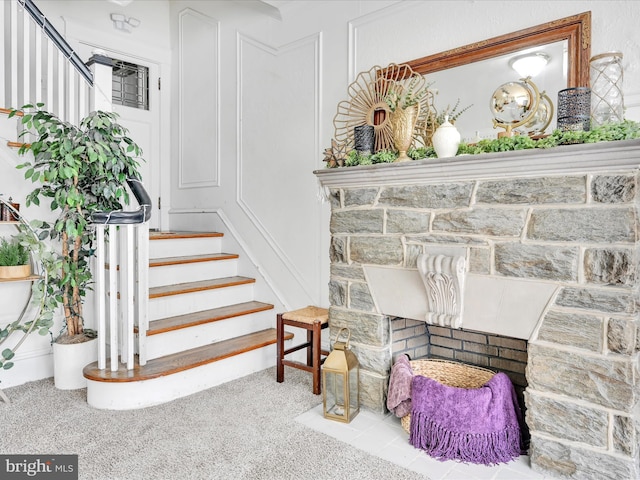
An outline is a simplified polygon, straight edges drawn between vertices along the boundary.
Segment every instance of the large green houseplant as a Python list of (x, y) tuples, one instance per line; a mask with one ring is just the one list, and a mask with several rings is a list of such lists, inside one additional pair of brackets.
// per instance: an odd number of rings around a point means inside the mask
[(84, 330), (83, 300), (92, 282), (90, 258), (94, 253), (94, 230), (91, 226), (91, 216), (94, 212), (121, 210), (124, 204), (128, 204), (127, 178), (140, 178), (138, 160), (141, 150), (136, 143), (127, 136), (128, 131), (117, 122), (117, 113), (96, 111), (83, 118), (77, 126), (63, 121), (40, 105), (24, 105), (22, 121), (25, 127), (24, 133), (33, 135), (35, 140), (21, 147), (19, 154), (31, 152), (33, 157), (17, 167), (25, 170), (25, 178), (32, 181), (36, 187), (27, 195), (26, 205), (39, 205), (42, 200), (49, 200), (51, 211), (58, 213), (54, 222), (41, 224), (40, 235), (42, 239), (49, 238), (60, 245), (60, 268), (51, 274), (49, 285), (55, 305), (62, 306), (65, 322), (65, 328), (55, 341), (59, 343), (74, 343), (81, 342), (96, 335)]

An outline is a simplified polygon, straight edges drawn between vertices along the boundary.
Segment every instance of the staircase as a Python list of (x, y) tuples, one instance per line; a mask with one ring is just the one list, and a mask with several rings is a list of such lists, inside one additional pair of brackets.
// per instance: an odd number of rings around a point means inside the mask
[[(100, 371), (96, 362), (87, 366), (83, 371), (87, 381), (87, 402), (95, 408), (118, 410), (141, 408), (170, 401), (252, 373), (274, 365), (276, 335), (273, 305), (254, 300), (254, 279), (238, 275), (238, 255), (222, 253), (222, 233), (170, 232), (152, 232), (150, 236), (149, 289), (149, 327), (146, 340), (148, 362), (143, 366), (136, 364), (133, 370), (127, 370), (123, 363), (115, 372), (108, 367)], [(288, 333), (286, 338), (290, 340), (294, 336)]]
[[(101, 370), (96, 363), (85, 367), (88, 403), (97, 408), (112, 409), (134, 409), (162, 403), (197, 392), (271, 366), (275, 364), (275, 306), (254, 300), (255, 279), (238, 275), (238, 255), (222, 253), (222, 235), (213, 233), (152, 233), (148, 243), (146, 232), (148, 225), (145, 221), (128, 233), (130, 225), (118, 227), (105, 221), (95, 229), (110, 228), (110, 246), (121, 245), (135, 235), (135, 241), (119, 251), (138, 254), (120, 261), (122, 275), (112, 277), (126, 277), (125, 287), (115, 281), (106, 286), (114, 292), (110, 297), (94, 292), (100, 314), (96, 315), (100, 339), (112, 342), (111, 357), (125, 363), (115, 365), (112, 372), (103, 343), (99, 346)], [(30, 0), (4, 1), (0, 10), (0, 20), (5, 30), (5, 48), (0, 51), (0, 60), (6, 73), (0, 80), (0, 105), (17, 107), (42, 102), (62, 119), (75, 124), (92, 109), (111, 110), (110, 99), (102, 93), (111, 91), (111, 67), (100, 62), (100, 55), (95, 55), (88, 68)], [(15, 152), (21, 126), (16, 119), (6, 120), (7, 110), (0, 109), (0, 174), (7, 195), (22, 199), (30, 189), (21, 172), (14, 168), (20, 161)], [(32, 218), (48, 219), (52, 213), (31, 205)], [(150, 258), (148, 309), (146, 294), (139, 294), (133, 287), (147, 290), (146, 258)], [(109, 320), (113, 327), (105, 322), (105, 299), (113, 299)], [(45, 369), (50, 365), (48, 343), (45, 354), (38, 354)], [(102, 260), (96, 269), (102, 273), (93, 278), (105, 278)], [(132, 326), (136, 321), (142, 326), (139, 333)]]

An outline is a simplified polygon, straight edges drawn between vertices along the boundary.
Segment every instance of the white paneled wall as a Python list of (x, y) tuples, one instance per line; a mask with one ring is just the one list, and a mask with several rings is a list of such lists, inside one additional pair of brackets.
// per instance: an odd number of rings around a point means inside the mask
[(179, 14), (179, 83), (178, 90), (180, 98), (179, 105), (179, 172), (178, 184), (181, 189), (211, 187), (218, 186), (220, 161), (219, 138), (220, 127), (219, 116), (219, 21), (187, 8)]
[[(237, 199), (239, 205), (279, 257), (285, 267), (283, 273), (296, 282), (306, 295), (303, 303), (314, 303), (318, 301), (313, 282), (309, 282), (318, 271), (318, 261), (308, 255), (319, 247), (319, 235), (311, 228), (297, 228), (299, 219), (320, 217), (319, 203), (313, 195), (308, 195), (315, 190), (315, 179), (310, 174), (316, 167), (316, 153), (320, 147), (319, 135), (320, 55), (321, 34), (316, 34), (276, 48), (242, 35), (238, 35), (238, 70), (241, 80), (238, 84), (238, 108), (240, 119), (238, 126), (239, 151), (237, 157), (238, 188)], [(274, 98), (290, 105), (287, 109), (271, 108)], [(292, 123), (291, 128), (283, 129), (282, 124)], [(273, 74), (264, 75), (265, 70)]]

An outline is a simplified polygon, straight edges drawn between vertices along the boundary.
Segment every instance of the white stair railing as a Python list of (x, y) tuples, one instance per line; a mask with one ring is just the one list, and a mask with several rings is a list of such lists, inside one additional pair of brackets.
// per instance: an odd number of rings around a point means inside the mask
[[(33, 0), (5, 0), (0, 3), (0, 23), (4, 30), (3, 48), (0, 48), (0, 65), (5, 69), (0, 76), (0, 108), (19, 108), (27, 104), (43, 103), (46, 109), (63, 120), (76, 125), (92, 110), (111, 111), (112, 70), (111, 61), (98, 52), (85, 64), (37, 7)], [(134, 354), (138, 352), (140, 365), (147, 363), (144, 342), (148, 328), (148, 295), (149, 233), (148, 220), (152, 209), (148, 194), (136, 179), (128, 183), (140, 206), (138, 212), (108, 212), (96, 215), (97, 258), (94, 270), (99, 342), (99, 369), (106, 369), (108, 346), (111, 371), (117, 371), (120, 357), (129, 369), (133, 369)], [(109, 272), (104, 268), (108, 257), (110, 264)], [(134, 326), (139, 330), (136, 336)]]
[(89, 69), (31, 0), (3, 1), (0, 10), (0, 21), (4, 29), (4, 48), (0, 50), (5, 75), (0, 75), (0, 106), (18, 108), (26, 104), (44, 103), (46, 108), (65, 121), (75, 124), (88, 113), (93, 79), (92, 74)]
[[(108, 365), (111, 371), (117, 371), (121, 363), (126, 365), (127, 370), (134, 369), (134, 356), (137, 352), (139, 365), (147, 364), (145, 341), (148, 328), (148, 300), (149, 296), (148, 279), (148, 256), (149, 220), (151, 213), (151, 201), (141, 182), (132, 178), (128, 183), (140, 207), (137, 211), (125, 211), (103, 212), (94, 215), (93, 220), (96, 230), (96, 261), (94, 273), (96, 300), (96, 316), (98, 320), (98, 368), (104, 370)], [(108, 270), (104, 267), (108, 263)]]

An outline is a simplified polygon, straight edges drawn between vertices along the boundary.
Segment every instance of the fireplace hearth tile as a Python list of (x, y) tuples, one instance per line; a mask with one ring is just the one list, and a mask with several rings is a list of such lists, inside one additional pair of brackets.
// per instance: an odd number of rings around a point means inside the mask
[(486, 479), (501, 480), (544, 480), (551, 479), (532, 470), (528, 456), (522, 456), (508, 463), (491, 466), (468, 464), (456, 461), (440, 461), (429, 456), (423, 451), (412, 446), (408, 440), (408, 435), (402, 428), (400, 419), (391, 414), (383, 415), (363, 409), (350, 424), (344, 424), (324, 419), (321, 404), (295, 418), (297, 422), (309, 428), (327, 435), (361, 450), (424, 476), (430, 480), (482, 480)]

